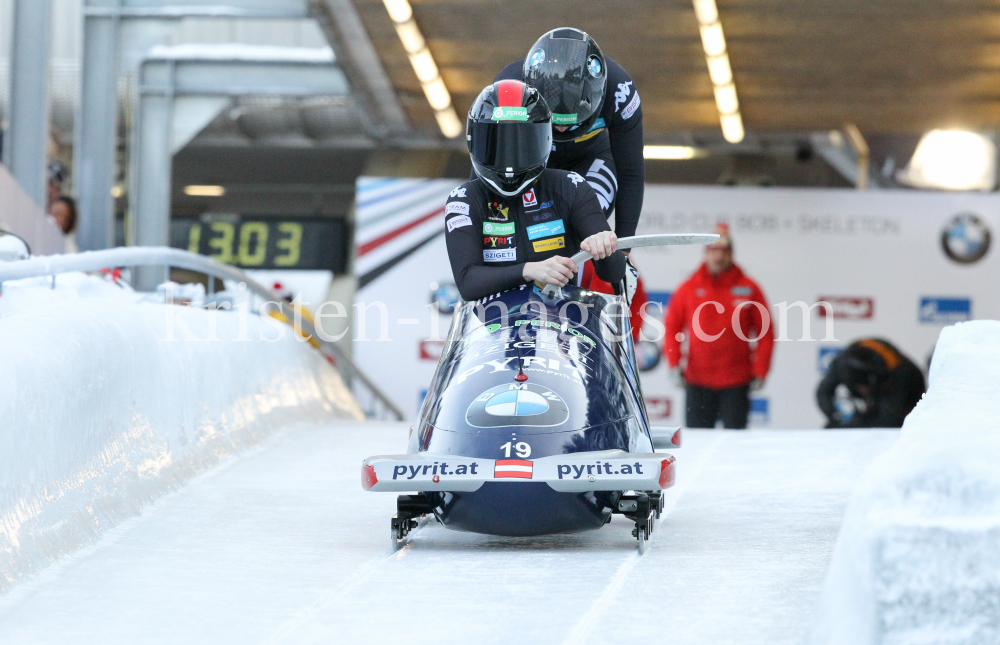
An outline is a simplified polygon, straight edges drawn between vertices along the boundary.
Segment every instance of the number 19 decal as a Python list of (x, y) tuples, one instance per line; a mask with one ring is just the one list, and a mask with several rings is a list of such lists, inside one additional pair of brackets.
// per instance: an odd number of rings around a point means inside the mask
[(525, 442), (517, 442), (516, 444), (512, 444), (512, 442), (508, 442), (500, 446), (499, 448), (505, 452), (505, 458), (510, 458), (512, 447), (516, 453), (516, 456), (520, 458), (528, 458), (531, 453), (531, 446)]

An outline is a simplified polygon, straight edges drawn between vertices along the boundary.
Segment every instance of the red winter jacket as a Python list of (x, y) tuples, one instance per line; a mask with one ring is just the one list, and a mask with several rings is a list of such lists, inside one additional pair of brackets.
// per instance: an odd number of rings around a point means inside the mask
[[(712, 276), (704, 264), (673, 293), (665, 319), (664, 352), (671, 368), (676, 367), (681, 360), (681, 343), (677, 335), (683, 333), (689, 342), (685, 378), (689, 384), (716, 389), (746, 385), (754, 378), (765, 378), (769, 370), (774, 340), (773, 325), (764, 295), (756, 283), (746, 276), (738, 266), (734, 265), (717, 276)], [(748, 302), (763, 305), (745, 304), (740, 310), (738, 322), (743, 338), (739, 337), (733, 327), (732, 318), (737, 307)], [(692, 326), (695, 312), (699, 307), (700, 338)], [(757, 339), (756, 348), (742, 338)], [(766, 330), (762, 320), (762, 311), (767, 313)], [(714, 302), (722, 305), (721, 314)], [(709, 340), (720, 334), (716, 340)]]

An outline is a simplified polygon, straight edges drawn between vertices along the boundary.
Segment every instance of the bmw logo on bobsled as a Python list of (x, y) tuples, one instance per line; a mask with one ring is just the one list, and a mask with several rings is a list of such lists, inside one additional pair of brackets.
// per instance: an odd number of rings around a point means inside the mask
[(362, 482), (365, 490), (401, 492), (391, 526), (391, 540), (395, 549), (423, 516), (432, 514), (447, 528), (495, 535), (522, 536), (577, 532), (600, 528), (618, 513), (636, 522), (633, 534), (644, 552), (655, 518), (663, 509), (662, 491), (675, 483), (674, 457), (653, 449), (680, 446), (680, 432), (677, 428), (651, 430), (643, 403), (625, 299), (578, 288), (542, 289), (528, 285), (457, 307), (446, 344), (411, 436), (407, 454), (371, 457), (362, 464)]

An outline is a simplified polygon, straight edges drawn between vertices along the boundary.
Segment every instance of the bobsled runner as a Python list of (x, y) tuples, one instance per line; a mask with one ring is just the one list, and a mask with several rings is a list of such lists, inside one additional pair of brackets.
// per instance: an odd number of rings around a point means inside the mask
[[(410, 436), (407, 454), (374, 456), (362, 463), (362, 486), (367, 491), (410, 493), (397, 497), (397, 513), (391, 520), (391, 543), (396, 549), (424, 516), (432, 515), (449, 529), (505, 536), (527, 536), (597, 530), (618, 513), (633, 521), (640, 552), (644, 552), (655, 522), (663, 509), (663, 491), (675, 483), (675, 457), (654, 450), (681, 446), (680, 428), (651, 428), (643, 401), (625, 299), (571, 286), (526, 285), (457, 307), (442, 355)], [(659, 235), (620, 239), (620, 248), (658, 244), (711, 243), (715, 235)], [(583, 251), (573, 258), (579, 265), (590, 256)]]

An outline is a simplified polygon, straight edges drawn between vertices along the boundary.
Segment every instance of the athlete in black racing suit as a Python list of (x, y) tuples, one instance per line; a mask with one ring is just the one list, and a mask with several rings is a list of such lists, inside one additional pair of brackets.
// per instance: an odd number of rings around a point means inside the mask
[[(446, 205), (447, 248), (456, 284), (463, 298), (471, 301), (512, 288), (529, 281), (525, 263), (539, 263), (555, 256), (565, 258), (567, 272), (575, 272), (579, 269), (567, 258), (579, 250), (582, 241), (609, 228), (595, 193), (579, 174), (546, 168), (528, 191), (512, 198), (496, 195), (480, 178), (467, 182), (452, 192)], [(597, 276), (614, 285), (624, 278), (624, 256), (618, 251), (610, 256), (594, 262)]]
[(551, 148), (551, 113), (539, 92), (519, 81), (506, 80), (487, 87), (479, 95), (469, 114), (466, 136), (476, 177), (451, 192), (445, 208), (447, 248), (456, 284), (464, 300), (475, 300), (533, 281), (564, 286), (578, 269), (569, 257), (581, 248), (593, 254), (597, 275), (612, 284), (619, 284), (625, 274), (625, 261), (592, 187), (579, 174), (545, 168)]
[[(615, 213), (615, 232), (618, 238), (635, 235), (643, 203), (645, 175), (641, 100), (631, 77), (618, 63), (603, 54), (590, 36), (576, 29), (562, 28), (545, 33), (532, 47), (525, 59), (512, 62), (497, 75), (495, 81), (509, 79), (522, 80), (540, 90), (554, 114), (554, 145), (547, 167), (577, 172), (594, 188), (606, 216)], [(586, 114), (588, 104), (593, 112)]]

